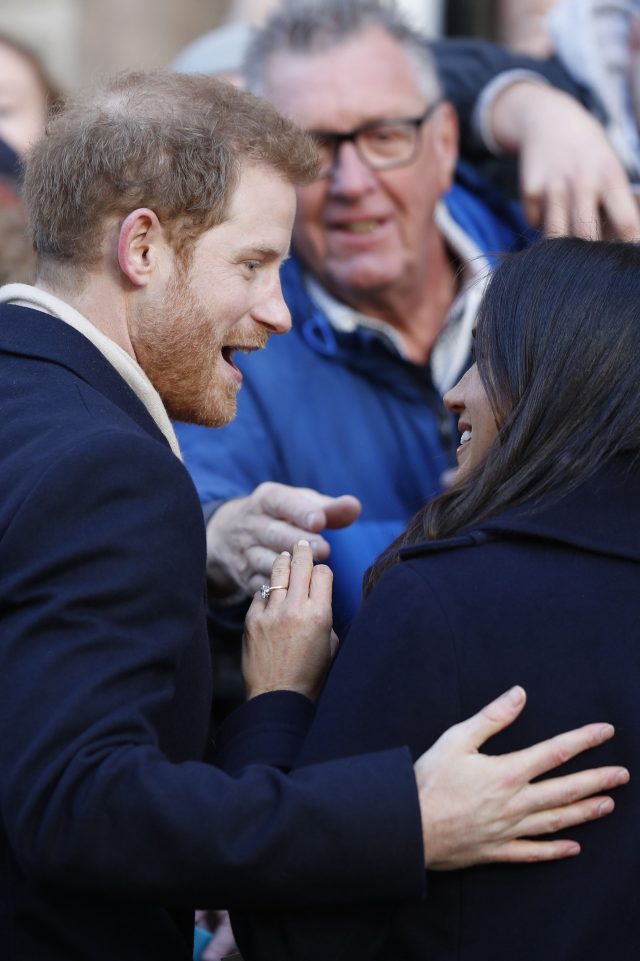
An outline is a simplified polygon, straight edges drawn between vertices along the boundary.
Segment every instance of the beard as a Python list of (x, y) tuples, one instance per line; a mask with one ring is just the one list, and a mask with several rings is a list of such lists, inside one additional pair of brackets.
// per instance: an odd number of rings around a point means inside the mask
[[(227, 337), (233, 337), (227, 326), (220, 334), (214, 311), (204, 306), (192, 292), (186, 270), (178, 268), (169, 282), (161, 304), (152, 307), (145, 305), (137, 309), (135, 321), (131, 326), (131, 338), (138, 362), (160, 395), (171, 418), (212, 427), (224, 426), (235, 417), (237, 408), (236, 396), (240, 385), (229, 377), (221, 351)], [(264, 346), (268, 335), (253, 333), (256, 348)]]

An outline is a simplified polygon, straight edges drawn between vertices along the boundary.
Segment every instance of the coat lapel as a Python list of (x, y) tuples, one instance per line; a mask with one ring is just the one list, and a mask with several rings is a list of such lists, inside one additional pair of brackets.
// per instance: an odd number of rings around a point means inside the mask
[(19, 355), (59, 364), (84, 381), (119, 407), (146, 432), (167, 445), (167, 441), (146, 408), (126, 382), (95, 346), (84, 336), (64, 322), (40, 311), (8, 304), (0, 306), (0, 353)]

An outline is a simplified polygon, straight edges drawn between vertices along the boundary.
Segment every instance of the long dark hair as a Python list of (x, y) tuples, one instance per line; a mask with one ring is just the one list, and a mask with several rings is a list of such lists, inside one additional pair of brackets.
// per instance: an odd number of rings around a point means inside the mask
[(640, 245), (564, 238), (542, 241), (501, 263), (490, 282), (479, 310), (475, 344), (477, 367), (500, 430), (483, 463), (454, 483), (453, 487), (422, 508), (404, 532), (366, 574), (364, 592), (368, 593), (384, 571), (398, 560), (398, 548), (423, 541), (449, 537), (509, 508), (528, 503), (533, 510), (541, 498), (560, 497), (588, 479), (606, 461), (621, 451), (640, 453)]

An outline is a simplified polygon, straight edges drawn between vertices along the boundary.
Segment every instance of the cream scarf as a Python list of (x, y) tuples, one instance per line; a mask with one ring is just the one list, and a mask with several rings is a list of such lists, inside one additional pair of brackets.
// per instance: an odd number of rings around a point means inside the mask
[(57, 297), (40, 289), (27, 284), (14, 283), (0, 287), (0, 303), (9, 303), (38, 310), (54, 317), (66, 323), (88, 339), (117, 371), (141, 401), (160, 430), (167, 440), (174, 454), (181, 460), (180, 448), (175, 432), (160, 396), (138, 363), (121, 347), (101, 332), (80, 313)]

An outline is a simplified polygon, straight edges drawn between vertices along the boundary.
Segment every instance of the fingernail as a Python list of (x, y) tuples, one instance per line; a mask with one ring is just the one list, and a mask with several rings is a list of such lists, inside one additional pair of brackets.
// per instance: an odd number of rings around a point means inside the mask
[(520, 685), (516, 685), (507, 692), (505, 696), (508, 700), (511, 705), (516, 706), (520, 704), (523, 700), (525, 696), (525, 691)]
[(615, 782), (616, 785), (623, 785), (628, 783), (630, 779), (629, 771), (624, 770), (616, 777)]
[(280, 556), (284, 556), (289, 557), (292, 555), (287, 550), (283, 550), (280, 555)]
[(614, 808), (614, 801), (610, 798), (606, 798), (599, 804), (597, 809), (597, 813), (599, 817), (604, 816), (612, 812)]
[(601, 739), (605, 740), (611, 737), (615, 732), (613, 725), (609, 724), (605, 724), (601, 726), (599, 733)]
[(324, 516), (317, 512), (311, 512), (306, 516), (305, 525), (310, 531), (317, 526), (323, 526), (324, 522)]
[(581, 850), (579, 844), (575, 843), (566, 849), (566, 856), (572, 857), (580, 854)]
[(309, 541), (305, 539), (302, 539), (297, 542), (297, 546), (303, 547), (310, 546)]

